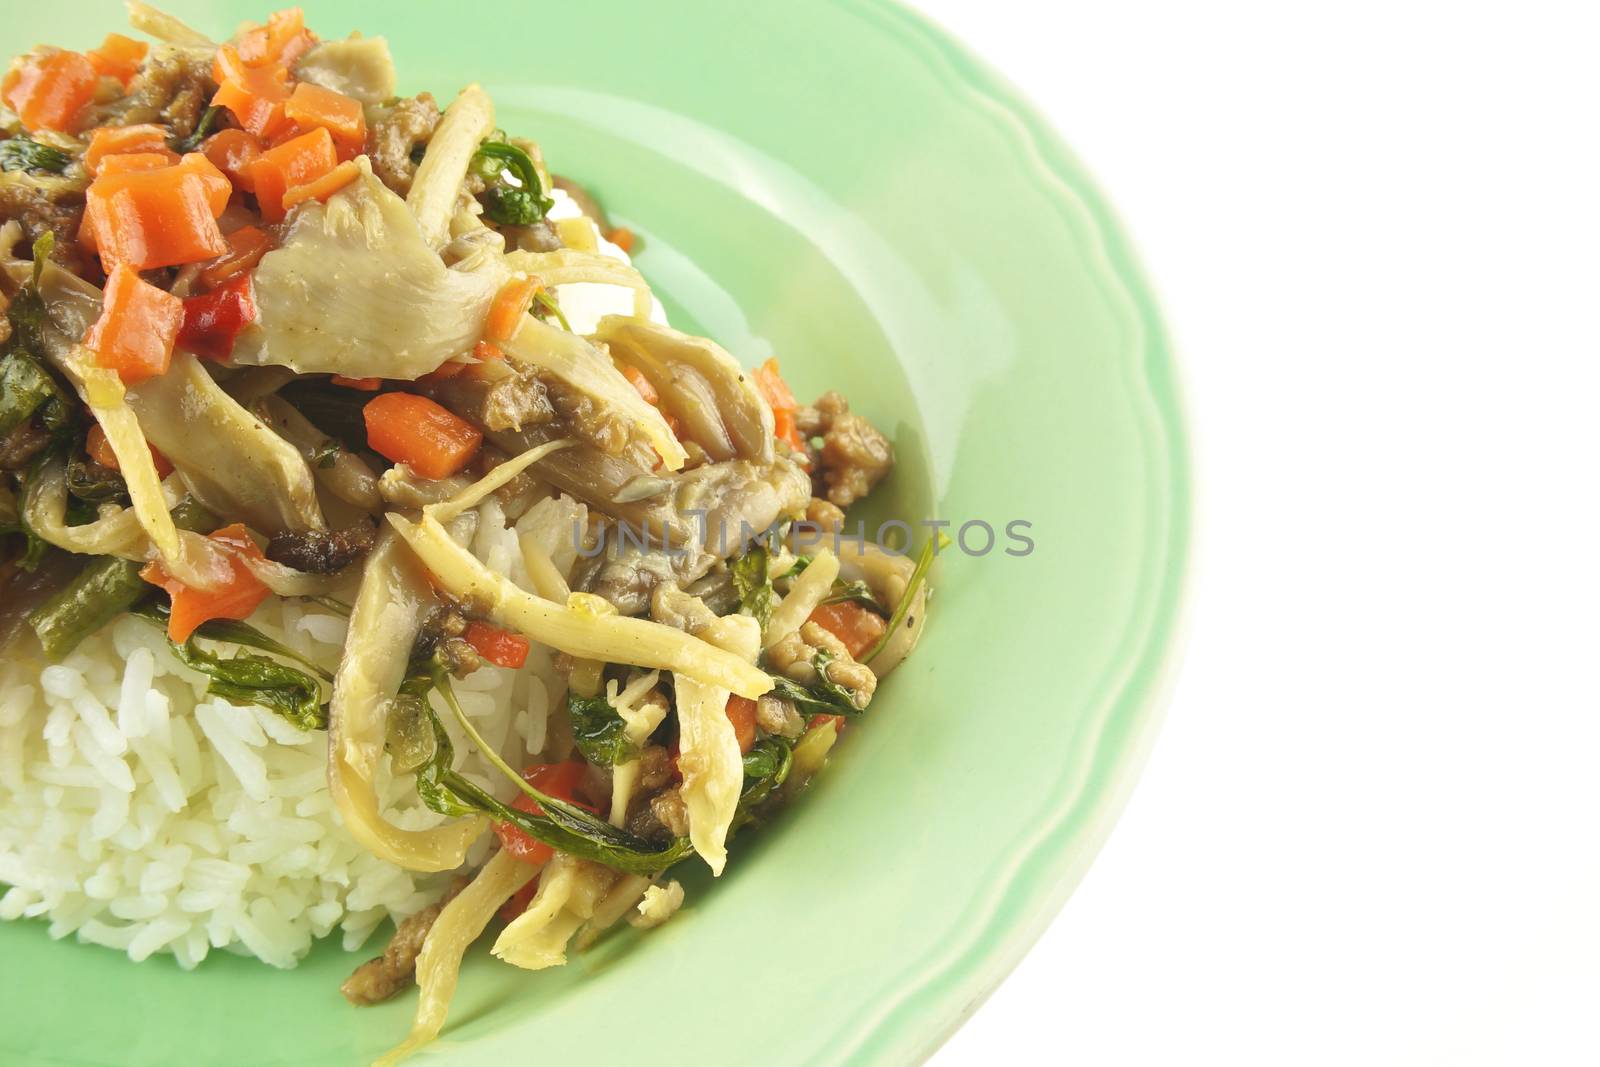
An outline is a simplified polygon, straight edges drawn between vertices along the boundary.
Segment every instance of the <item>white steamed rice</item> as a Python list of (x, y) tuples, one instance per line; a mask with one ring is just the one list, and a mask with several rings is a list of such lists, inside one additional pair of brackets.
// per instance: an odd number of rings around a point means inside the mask
[[(206, 678), (175, 660), (158, 629), (139, 619), (123, 618), (85, 642), (59, 665), (15, 654), (0, 665), (0, 919), (43, 918), (53, 938), (69, 936), (126, 952), (134, 960), (169, 951), (183, 968), (194, 968), (213, 948), (256, 957), (277, 967), (292, 967), (318, 939), (338, 929), (345, 949), (358, 948), (386, 918), (407, 916), (436, 899), (449, 875), (419, 875), (376, 860), (344, 831), (326, 787), (326, 733), (302, 732), (266, 710), (205, 697)], [(517, 671), (486, 667), (455, 683), (463, 708), (486, 739), (517, 767), (543, 746), (547, 708), (561, 696), (547, 650), (537, 648)], [(249, 621), (253, 626), (331, 669), (336, 665), (347, 627), (344, 618), (313, 605), (270, 599)], [(490, 566), (521, 580), (521, 554), (493, 497), (482, 505), (470, 545)], [(418, 802), (410, 777), (384, 782), (384, 811), (399, 826), (418, 829), (443, 820)], [(566, 500), (538, 504), (516, 526), (521, 531), (539, 525), (540, 539), (559, 555), (562, 524), (583, 511)], [(457, 769), (504, 797), (509, 787), (457, 738)], [(486, 836), (468, 857), (477, 863), (489, 846)]]

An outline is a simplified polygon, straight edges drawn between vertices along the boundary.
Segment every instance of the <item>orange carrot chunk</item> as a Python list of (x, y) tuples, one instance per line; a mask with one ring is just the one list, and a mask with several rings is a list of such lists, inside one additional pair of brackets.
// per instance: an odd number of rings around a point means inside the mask
[(308, 82), (303, 82), (297, 85), (285, 105), (285, 115), (303, 129), (326, 128), (341, 147), (352, 148), (359, 152), (364, 145), (366, 137), (366, 125), (361, 103), (353, 98)]
[(104, 293), (101, 316), (88, 330), (83, 343), (95, 351), (98, 365), (116, 370), (125, 384), (132, 384), (165, 373), (169, 366), (174, 342), (183, 321), (183, 300), (140, 280), (136, 271), (120, 263), (110, 273)]
[(195, 167), (180, 165), (149, 170), (103, 174), (90, 185), (86, 195), (84, 229), (108, 273), (119, 263), (138, 270), (210, 260), (226, 252), (229, 248), (216, 223), (217, 180), (221, 173), (204, 174)]
[(365, 405), (364, 416), (369, 446), (390, 461), (406, 464), (424, 478), (441, 479), (458, 473), (474, 458), (482, 443), (482, 432), (432, 400), (409, 393), (393, 392), (379, 395)]
[(331, 171), (307, 183), (290, 188), (283, 196), (283, 205), (285, 212), (299, 204), (309, 200), (324, 202), (332, 195), (352, 182), (359, 175), (359, 169), (353, 161), (346, 161), (339, 164)]
[(606, 235), (606, 239), (620, 248), (626, 253), (631, 253), (636, 239), (634, 234), (630, 229), (623, 227), (614, 228)]
[(214, 218), (219, 218), (226, 209), (232, 190), (232, 184), (223, 172), (218, 168), (202, 153), (194, 152), (184, 155), (178, 164), (179, 168), (194, 174), (200, 178), (205, 188), (208, 203)]
[(98, 173), (104, 175), (153, 170), (176, 165), (180, 159), (176, 153), (164, 149), (159, 151), (131, 152), (108, 156), (99, 162)]
[(659, 406), (660, 398), (658, 392), (643, 372), (631, 365), (623, 365), (620, 369), (621, 373), (647, 403), (653, 406)]
[(461, 637), (485, 660), (497, 666), (514, 669), (522, 667), (531, 649), (530, 639), (475, 620), (468, 623)]
[(259, 137), (268, 138), (293, 126), (283, 111), (290, 95), (287, 70), (277, 66), (252, 66), (244, 62), (236, 48), (226, 45), (219, 48), (213, 67), (213, 77), (220, 87), (210, 103), (227, 108), (245, 130)]
[(203, 287), (214, 288), (236, 275), (252, 270), (262, 257), (273, 245), (272, 237), (255, 226), (244, 226), (226, 235), (229, 251), (217, 261), (200, 272), (200, 280)]
[(753, 372), (754, 381), (758, 390), (767, 401), (774, 414), (774, 436), (787, 442), (794, 451), (804, 454), (805, 442), (798, 430), (795, 417), (798, 405), (791, 391), (780, 375), (777, 358), (770, 358)]
[(167, 145), (167, 132), (163, 127), (152, 124), (139, 124), (125, 127), (101, 127), (91, 131), (89, 143), (83, 158), (84, 166), (92, 175), (99, 172), (101, 162), (105, 157), (130, 153), (149, 153), (166, 154), (174, 164), (178, 158)]
[(138, 73), (148, 50), (148, 45), (116, 33), (108, 33), (100, 47), (87, 53), (86, 57), (96, 72), (101, 76), (115, 77), (126, 87)]
[(514, 278), (503, 285), (491, 303), (485, 322), (484, 337), (492, 343), (512, 338), (522, 324), (522, 318), (531, 306), (539, 286), (537, 280), (526, 278)]
[(30, 56), (7, 72), (0, 82), (0, 98), (15, 111), (27, 130), (49, 129), (64, 132), (73, 132), (78, 114), (92, 100), (99, 75), (87, 57), (75, 52), (61, 51), (43, 55)]
[(202, 623), (215, 619), (245, 619), (268, 597), (270, 590), (250, 571), (245, 559), (262, 560), (264, 556), (243, 525), (236, 523), (213, 532), (210, 538), (232, 550), (230, 561), (231, 578), (215, 589), (194, 589), (171, 577), (160, 561), (153, 561), (140, 570), (142, 579), (167, 590), (171, 601), (168, 635), (175, 642), (185, 642)]
[(249, 164), (261, 154), (265, 147), (261, 139), (245, 130), (231, 128), (220, 131), (208, 138), (201, 146), (201, 151), (210, 162), (230, 179), (235, 186), (247, 192), (254, 192), (254, 184), (248, 173)]
[[(85, 441), (85, 450), (91, 460), (103, 467), (120, 472), (120, 464), (102, 428), (96, 423), (90, 426)], [(158, 477), (165, 478), (175, 468), (152, 444), (149, 449)]]
[(102, 428), (96, 423), (90, 427), (85, 439), (85, 450), (90, 459), (100, 466), (113, 470), (120, 470), (120, 464)]
[(886, 629), (886, 622), (881, 616), (861, 604), (850, 600), (819, 605), (811, 614), (808, 621), (814, 622), (838, 638), (845, 646), (853, 658), (859, 658), (881, 638)]
[(254, 28), (241, 35), (238, 48), (241, 59), (250, 66), (290, 66), (315, 43), (315, 38), (305, 29), (302, 8), (290, 8), (271, 14), (265, 26)]
[(341, 375), (333, 375), (330, 380), (332, 384), (362, 391), (375, 392), (381, 387), (382, 379), (378, 377), (349, 377)]
[(326, 129), (318, 128), (261, 153), (247, 168), (263, 217), (270, 222), (280, 221), (286, 214), (285, 195), (290, 189), (310, 183), (334, 170), (338, 164), (331, 136)]
[(755, 701), (733, 693), (728, 699), (725, 712), (734, 729), (741, 753), (748, 753), (755, 743), (757, 723), (757, 706)]

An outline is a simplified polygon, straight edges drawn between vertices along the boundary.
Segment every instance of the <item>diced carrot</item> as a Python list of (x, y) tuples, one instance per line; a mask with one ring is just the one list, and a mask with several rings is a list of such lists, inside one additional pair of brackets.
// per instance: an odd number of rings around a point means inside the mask
[[(594, 807), (575, 798), (577, 790), (587, 775), (587, 765), (580, 760), (573, 759), (557, 764), (537, 764), (524, 769), (523, 779), (541, 793), (575, 804), (594, 812)], [(498, 821), (492, 826), (504, 850), (515, 859), (532, 864), (547, 862), (555, 851), (511, 823)], [(526, 794), (520, 792), (510, 806), (519, 811), (536, 815), (543, 814), (540, 805)]]
[(200, 272), (200, 283), (207, 288), (215, 288), (233, 276), (253, 269), (262, 257), (273, 245), (272, 237), (255, 226), (244, 226), (226, 235), (229, 252)]
[(378, 377), (349, 377), (341, 375), (333, 375), (330, 379), (332, 384), (361, 391), (374, 392), (381, 387), (382, 379)]
[(783, 408), (793, 410), (798, 406), (795, 397), (781, 376), (777, 359), (772, 356), (753, 372), (756, 386), (773, 409)]
[(75, 129), (77, 116), (92, 99), (99, 76), (88, 58), (76, 52), (59, 51), (46, 54), (29, 56), (8, 71), (0, 82), (0, 98), (15, 111), (27, 130), (50, 129), (69, 133)]
[(227, 282), (207, 293), (183, 299), (184, 317), (177, 339), (180, 345), (197, 356), (222, 362), (229, 358), (240, 332), (258, 317), (251, 290), (251, 277), (245, 273), (239, 273)]
[(315, 38), (305, 29), (302, 8), (290, 8), (271, 14), (265, 26), (253, 28), (240, 36), (238, 50), (242, 60), (252, 66), (290, 66), (315, 43)]
[(473, 619), (468, 623), (462, 637), (484, 660), (501, 667), (513, 669), (520, 668), (525, 662), (531, 647), (530, 639)]
[(757, 706), (755, 701), (733, 693), (728, 699), (725, 712), (734, 729), (741, 753), (748, 753), (755, 743), (757, 723)]
[(341, 147), (353, 148), (358, 152), (365, 145), (366, 125), (361, 102), (353, 98), (308, 82), (300, 82), (295, 88), (285, 106), (285, 116), (305, 130), (319, 127), (327, 129)]
[(286, 212), (299, 204), (309, 200), (324, 202), (332, 195), (356, 179), (360, 172), (354, 161), (345, 161), (337, 165), (333, 170), (307, 183), (290, 188), (283, 196), (283, 207)]
[(107, 156), (131, 153), (149, 153), (166, 154), (174, 164), (179, 157), (169, 149), (167, 142), (168, 133), (163, 127), (152, 124), (140, 124), (124, 127), (100, 127), (91, 131), (88, 145), (83, 158), (85, 168), (92, 174), (98, 173), (101, 162)]
[(247, 131), (260, 137), (268, 138), (292, 126), (283, 111), (290, 95), (287, 70), (277, 66), (252, 66), (245, 63), (234, 46), (225, 45), (218, 49), (213, 68), (214, 79), (220, 87), (211, 100), (212, 105), (226, 107)]
[(261, 153), (247, 168), (255, 187), (255, 194), (263, 217), (270, 222), (280, 221), (286, 213), (284, 195), (293, 187), (305, 185), (334, 170), (338, 164), (331, 136), (326, 129), (318, 128)]
[(441, 479), (457, 473), (469, 463), (481, 447), (483, 435), (478, 429), (432, 400), (405, 392), (391, 392), (377, 396), (366, 404), (363, 412), (369, 446), (389, 460), (406, 464), (424, 478)]
[(522, 319), (530, 307), (539, 288), (538, 280), (529, 278), (513, 278), (502, 286), (491, 303), (485, 322), (484, 335), (488, 341), (497, 342), (510, 339), (522, 325)]
[(624, 364), (619, 368), (622, 374), (646, 402), (653, 406), (659, 406), (660, 398), (658, 392), (646, 376), (638, 369), (631, 365)]
[(183, 319), (183, 302), (178, 298), (141, 280), (136, 271), (124, 264), (119, 264), (110, 272), (105, 289), (101, 315), (85, 336), (83, 343), (95, 351), (98, 365), (116, 370), (125, 384), (132, 384), (166, 372), (170, 363), (172, 348)]
[(230, 179), (235, 186), (247, 192), (254, 192), (254, 184), (249, 175), (248, 166), (265, 150), (262, 140), (245, 130), (230, 128), (217, 132), (202, 143), (201, 150), (209, 161)]
[(184, 155), (178, 165), (181, 169), (185, 169), (199, 176), (205, 186), (208, 200), (213, 216), (219, 218), (226, 209), (232, 190), (232, 184), (225, 174), (202, 153), (196, 152)]
[(635, 235), (630, 229), (623, 227), (616, 227), (606, 234), (606, 239), (627, 253), (631, 253), (635, 242)]
[(158, 151), (132, 152), (108, 156), (99, 161), (98, 173), (104, 175), (153, 170), (176, 165), (180, 161), (176, 153), (164, 148)]
[[(120, 471), (120, 464), (102, 428), (96, 423), (91, 425), (86, 435), (85, 446), (86, 453), (95, 463), (112, 470)], [(151, 444), (149, 449), (158, 477), (164, 478), (173, 471), (172, 463)]]
[(146, 581), (166, 589), (172, 601), (167, 635), (175, 642), (185, 642), (202, 623), (215, 619), (245, 619), (269, 596), (270, 590), (250, 570), (244, 559), (260, 560), (265, 557), (243, 525), (236, 523), (213, 532), (209, 538), (232, 550), (230, 581), (215, 589), (194, 589), (171, 577), (160, 561), (153, 561), (140, 570), (140, 576)]
[(886, 630), (886, 623), (882, 616), (860, 604), (850, 600), (819, 605), (811, 614), (808, 621), (814, 622), (838, 638), (854, 658), (858, 659), (880, 639)]
[(216, 182), (221, 179), (220, 173), (182, 164), (150, 170), (101, 174), (87, 190), (84, 229), (99, 253), (107, 273), (119, 262), (139, 270), (210, 260), (226, 252), (229, 248), (216, 223)]
[(113, 470), (120, 470), (120, 464), (102, 428), (96, 423), (90, 427), (85, 439), (85, 450), (91, 460), (103, 467)]
[(805, 454), (805, 442), (797, 427), (795, 416), (798, 405), (791, 391), (780, 375), (777, 358), (770, 358), (753, 372), (753, 378), (758, 390), (767, 401), (774, 414), (774, 435), (787, 442), (794, 451)]
[(498, 345), (486, 340), (479, 340), (475, 345), (472, 353), (475, 358), (483, 362), (492, 362), (504, 358), (504, 352)]
[(148, 50), (148, 45), (116, 33), (108, 33), (99, 48), (90, 51), (85, 55), (97, 73), (104, 76), (117, 78), (126, 87), (138, 73)]
[[(448, 360), (432, 371), (420, 377), (417, 381), (428, 384), (449, 380), (469, 369), (469, 364), (453, 359)], [(480, 345), (486, 342), (479, 342)]]

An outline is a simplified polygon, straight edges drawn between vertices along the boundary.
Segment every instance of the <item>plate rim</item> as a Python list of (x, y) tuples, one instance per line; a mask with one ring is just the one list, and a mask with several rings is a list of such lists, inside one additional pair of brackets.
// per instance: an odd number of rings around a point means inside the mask
[(1106, 269), (1099, 281), (1112, 284), (1137, 315), (1139, 341), (1119, 356), (1133, 362), (1156, 417), (1144, 443), (1165, 461), (1153, 471), (1167, 479), (1159, 495), (1168, 506), (1165, 540), (1144, 569), (1161, 583), (1127, 680), (1101, 704), (1131, 724), (1128, 741), (1110, 753), (1101, 746), (1094, 761), (1107, 778), (1084, 813), (1076, 812), (1077, 782), (1056, 790), (1037, 814), (1058, 833), (1074, 814), (1086, 817), (1089, 829), (1061, 845), (1041, 836), (1012, 866), (987, 908), (961, 923), (958, 950), (946, 954), (941, 965), (926, 969), (870, 1018), (848, 1020), (834, 1059), (839, 1064), (922, 1064), (960, 1028), (1017, 966), (1076, 890), (1118, 821), (1143, 771), (1165, 714), (1185, 651), (1193, 579), (1194, 471), (1184, 379), (1153, 287), (1139, 262), (1134, 245), (1096, 182), (1059, 133), (1010, 79), (939, 23), (904, 0), (828, 0), (835, 7), (884, 29), (940, 77), (952, 96), (990, 111), (990, 121), (1034, 162), (1033, 178), (1045, 196), (1077, 211), (1092, 230)]

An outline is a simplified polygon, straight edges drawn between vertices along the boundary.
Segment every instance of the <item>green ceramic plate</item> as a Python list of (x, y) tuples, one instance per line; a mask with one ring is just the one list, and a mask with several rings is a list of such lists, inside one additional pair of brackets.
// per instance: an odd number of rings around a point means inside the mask
[[(800, 395), (837, 387), (893, 436), (901, 460), (872, 517), (988, 522), (1000, 536), (988, 555), (945, 554), (929, 632), (804, 804), (739, 846), (725, 878), (690, 878), (690, 906), (656, 934), (615, 936), (558, 971), (526, 975), (480, 955), (470, 961), (434, 1063), (907, 1064), (928, 1055), (1010, 970), (1082, 876), (1123, 804), (1157, 724), (1186, 567), (1191, 492), (1174, 370), (1159, 317), (1124, 238), (1078, 163), (1006, 83), (934, 28), (898, 7), (852, 0), (773, 5), (741, 2), (373, 5), (352, 0), (310, 0), (308, 20), (325, 37), (360, 29), (389, 36), (405, 88), (446, 96), (475, 79), (493, 92), (504, 128), (538, 138), (556, 168), (590, 184), (645, 244), (639, 263), (679, 324), (711, 334), (749, 364), (776, 352)], [(414, 999), (356, 1011), (335, 990), (354, 958), (325, 945), (293, 974), (227, 956), (184, 974), (166, 957), (137, 965), (103, 948), (49, 941), (41, 924), (0, 924), (0, 1062), (36, 1065), (360, 1064), (404, 1035)], [(4, 21), (8, 54), (37, 41), (88, 48), (121, 22), (120, 3), (36, 4)], [(171, 8), (215, 33), (269, 10), (262, 4), (173, 0)], [(1009, 522), (1030, 523), (1031, 555), (1005, 555)]]

